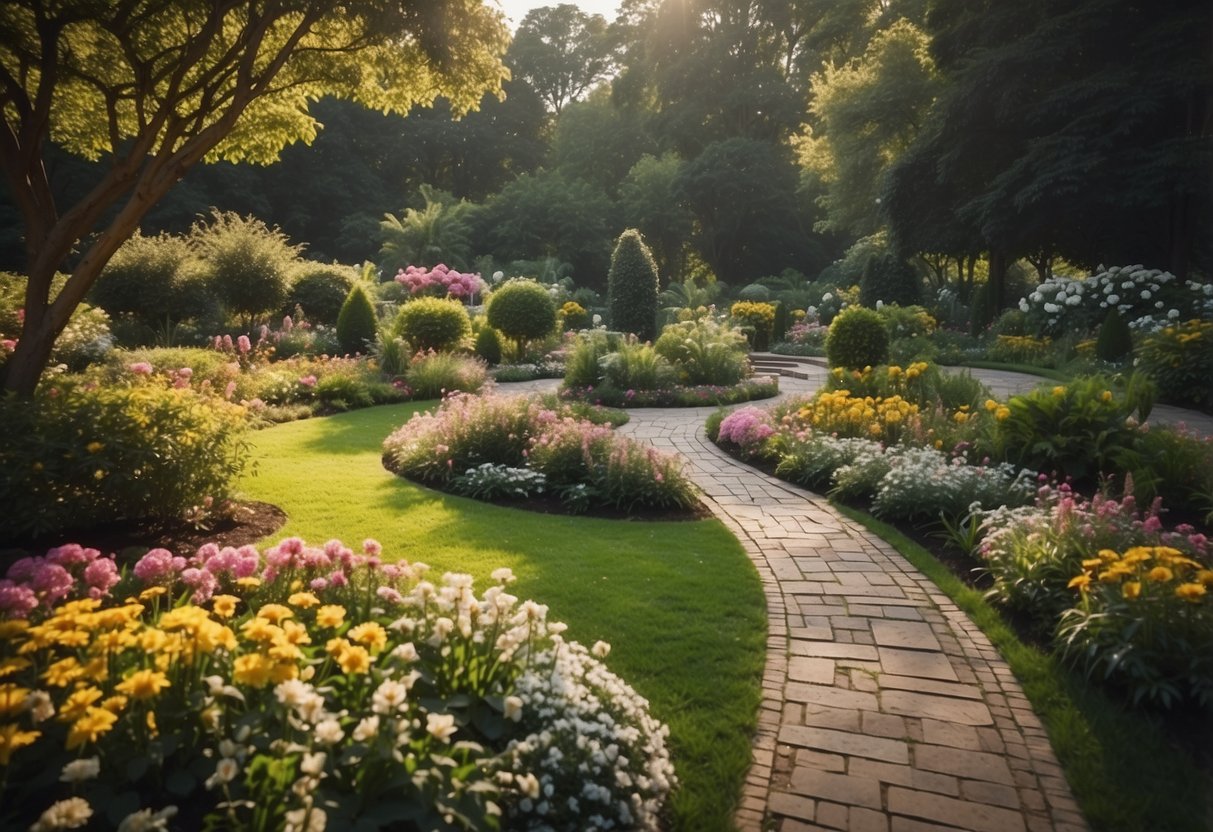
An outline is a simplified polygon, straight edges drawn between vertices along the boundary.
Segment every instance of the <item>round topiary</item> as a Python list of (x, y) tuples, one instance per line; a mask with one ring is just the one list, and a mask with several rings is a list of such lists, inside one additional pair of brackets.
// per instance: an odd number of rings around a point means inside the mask
[(760, 283), (752, 283), (742, 288), (738, 293), (738, 299), (743, 301), (758, 302), (768, 302), (771, 297), (771, 291), (769, 287)]
[(499, 364), (502, 357), (502, 350), (499, 336), (496, 330), (489, 326), (482, 326), (476, 337), (474, 348), (476, 354), (491, 366)]
[(617, 331), (633, 333), (642, 341), (654, 339), (657, 333), (656, 317), (659, 282), (656, 263), (640, 232), (635, 229), (628, 229), (621, 234), (612, 254), (608, 278), (608, 305), (611, 327)]
[(362, 286), (358, 284), (351, 289), (338, 315), (336, 325), (336, 335), (341, 349), (349, 354), (366, 352), (369, 344), (376, 342), (377, 324), (374, 309)]
[(1099, 329), (1096, 347), (1096, 354), (1101, 360), (1109, 362), (1116, 362), (1121, 360), (1131, 353), (1133, 345), (1132, 334), (1128, 323), (1117, 309), (1111, 309)]
[(309, 264), (300, 271), (290, 288), (286, 308), (287, 314), (293, 314), (296, 306), (302, 309), (305, 318), (313, 324), (334, 325), (346, 298), (356, 279), (356, 271), (349, 267), (339, 265)]
[(532, 340), (546, 337), (554, 331), (557, 321), (556, 306), (546, 288), (536, 281), (528, 279), (516, 279), (508, 282), (493, 291), (489, 299), (486, 314), (489, 325), (516, 343), (520, 354), (524, 351), (527, 343)]
[(432, 350), (440, 352), (456, 350), (471, 333), (471, 324), (465, 307), (459, 301), (430, 297), (420, 297), (406, 303), (399, 311), (393, 325), (393, 333), (407, 340), (414, 349), (420, 351)]
[(920, 281), (913, 267), (906, 261), (890, 253), (874, 255), (868, 259), (863, 272), (860, 285), (860, 304), (874, 308), (878, 301), (906, 306), (911, 306), (920, 302)]
[(873, 310), (858, 305), (844, 310), (835, 317), (829, 328), (825, 346), (828, 363), (831, 367), (858, 368), (886, 364), (889, 356), (889, 335), (880, 315)]

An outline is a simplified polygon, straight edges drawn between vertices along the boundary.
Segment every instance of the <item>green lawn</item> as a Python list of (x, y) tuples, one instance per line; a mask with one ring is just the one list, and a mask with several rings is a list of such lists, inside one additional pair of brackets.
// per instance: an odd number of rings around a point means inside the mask
[(438, 571), (468, 571), (485, 587), (492, 569), (508, 565), (517, 576), (516, 594), (550, 605), (552, 618), (569, 624), (569, 637), (589, 645), (601, 638), (614, 646), (607, 664), (651, 701), (654, 714), (670, 726), (675, 763), (683, 787), (673, 800), (674, 828), (688, 830), (729, 829), (749, 760), (765, 652), (765, 604), (758, 576), (737, 542), (718, 521), (650, 523), (539, 515), (437, 493), (389, 474), (380, 463), (380, 445), (385, 436), (424, 404), (379, 407), (273, 427), (254, 434), (255, 472), (241, 483), (247, 497), (280, 505), (290, 517), (286, 526), (263, 545), (292, 534), (316, 544), (335, 537), (356, 548), (369, 536), (383, 543), (385, 557), (427, 562)]

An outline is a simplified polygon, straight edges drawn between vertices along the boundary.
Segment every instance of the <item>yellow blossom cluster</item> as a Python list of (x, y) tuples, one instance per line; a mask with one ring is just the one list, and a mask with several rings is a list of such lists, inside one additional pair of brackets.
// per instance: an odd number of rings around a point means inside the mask
[(894, 443), (911, 424), (918, 414), (919, 408), (898, 395), (888, 397), (852, 396), (849, 390), (835, 390), (821, 393), (812, 401), (800, 409), (797, 416), (802, 423), (820, 432), (853, 437), (865, 437)]
[(985, 410), (993, 415), (997, 421), (1003, 421), (1008, 418), (1011, 414), (1010, 408), (1006, 405), (1000, 403), (993, 399), (987, 399), (984, 404)]
[(1129, 600), (1154, 597), (1173, 597), (1192, 603), (1202, 603), (1209, 594), (1209, 587), (1213, 586), (1213, 571), (1174, 548), (1163, 546), (1139, 546), (1128, 549), (1123, 555), (1109, 549), (1100, 550), (1097, 557), (1083, 560), (1083, 572), (1070, 580), (1068, 586), (1088, 593), (1095, 584), (1119, 586), (1123, 598)]

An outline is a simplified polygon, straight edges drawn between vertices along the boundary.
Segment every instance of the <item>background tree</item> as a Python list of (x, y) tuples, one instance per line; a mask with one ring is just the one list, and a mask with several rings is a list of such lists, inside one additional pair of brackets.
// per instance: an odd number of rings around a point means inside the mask
[(684, 250), (692, 229), (692, 214), (679, 200), (676, 188), (684, 163), (673, 153), (666, 153), (659, 157), (645, 155), (634, 164), (620, 187), (620, 199), (623, 223), (640, 231), (649, 243), (660, 274), (665, 275), (667, 282), (678, 278), (683, 272)]
[(442, 262), (458, 270), (466, 269), (471, 259), (471, 239), (473, 216), (478, 207), (464, 200), (458, 200), (427, 185), (422, 185), (419, 193), (425, 205), (421, 209), (407, 208), (401, 218), (388, 213), (380, 223), (381, 246), (379, 254), (380, 269), (385, 279), (392, 277), (397, 271), (410, 265), (430, 267)]
[[(318, 128), (308, 104), (326, 93), (398, 113), (445, 95), (458, 112), (474, 107), (486, 91), (500, 90), (506, 34), (499, 14), (472, 0), (419, 0), (407, 4), (303, 2), (282, 5), (261, 0), (182, 3), (157, 0), (48, 4), (35, 0), (5, 3), (0, 18), (0, 167), (23, 219), (28, 273), (24, 323), (19, 343), (4, 367), (4, 389), (31, 395), (46, 365), (53, 343), (114, 252), (188, 169), (205, 157), (268, 163), (291, 141), (313, 139)], [(110, 161), (85, 197), (59, 210), (43, 161), (51, 131), (66, 149), (91, 159), (108, 156)], [(68, 265), (72, 276), (52, 299), (51, 276)]]
[(568, 3), (531, 9), (519, 26), (508, 56), (508, 63), (515, 76), (526, 80), (557, 117), (569, 103), (580, 98), (612, 71), (615, 65), (616, 42), (602, 15), (588, 15), (575, 5)]

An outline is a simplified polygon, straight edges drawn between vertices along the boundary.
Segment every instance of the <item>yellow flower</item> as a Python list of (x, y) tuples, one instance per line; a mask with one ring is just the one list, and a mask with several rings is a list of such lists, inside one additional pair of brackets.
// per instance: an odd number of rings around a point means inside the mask
[(239, 587), (247, 589), (254, 589), (260, 587), (262, 582), (261, 579), (253, 576), (239, 578), (236, 582)]
[(80, 677), (83, 673), (78, 661), (73, 657), (67, 657), (51, 664), (42, 675), (43, 681), (48, 685), (54, 687), (66, 687)]
[(1075, 588), (1085, 591), (1091, 582), (1091, 577), (1084, 573), (1073, 578), (1069, 581), (1067, 586), (1072, 589)]
[(12, 683), (0, 684), (0, 716), (18, 715), (25, 710), (25, 701), (31, 690)]
[(113, 695), (103, 700), (100, 704), (101, 708), (115, 715), (119, 715), (126, 707), (129, 701), (128, 697), (124, 695)]
[(158, 728), (155, 717), (155, 713), (149, 710), (146, 714), (146, 724), (149, 731), (152, 736), (156, 736), (158, 733)]
[(8, 724), (0, 725), (0, 766), (8, 766), (14, 752), (18, 749), (32, 744), (42, 734), (37, 731), (23, 731), (18, 724)]
[(237, 605), (241, 600), (236, 596), (223, 594), (212, 597), (214, 614), (225, 619), (231, 617), (235, 614)]
[(257, 618), (277, 624), (286, 619), (294, 617), (294, 612), (288, 607), (278, 604), (266, 604), (257, 611)]
[(365, 648), (358, 646), (351, 646), (336, 655), (336, 661), (344, 673), (351, 674), (359, 674), (369, 672), (371, 665), (371, 656)]
[(258, 653), (253, 653), (238, 657), (234, 663), (233, 680), (240, 684), (245, 684), (255, 687), (264, 687), (270, 680), (273, 667), (272, 662), (265, 656)]
[(1101, 395), (1101, 401), (1106, 403), (1111, 402), (1113, 398), (1113, 394), (1108, 390), (1104, 390)]
[(1084, 559), (1081, 563), (1082, 567), (1087, 570), (1091, 570), (1099, 568), (1103, 563), (1102, 559), (1096, 558), (1091, 559)]
[(0, 640), (8, 640), (27, 630), (29, 626), (29, 622), (24, 619), (13, 619), (0, 622)]
[(953, 415), (953, 420), (958, 424), (964, 424), (968, 418), (968, 414), (962, 411), (958, 411)]
[(3, 678), (26, 669), (32, 665), (28, 659), (17, 657), (0, 660), (0, 678)]
[(985, 409), (989, 412), (993, 412), (999, 407), (999, 403), (992, 399), (987, 399), (984, 404)]
[(282, 626), (283, 634), (282, 638), (287, 643), (298, 645), (311, 643), (311, 639), (306, 628), (303, 624), (292, 621), (285, 621)]
[(166, 674), (145, 669), (136, 671), (115, 687), (119, 693), (126, 694), (138, 700), (150, 699), (156, 696), (165, 688), (171, 686)]
[(1122, 587), (1122, 593), (1123, 597), (1130, 600), (1138, 598), (1141, 592), (1141, 583), (1138, 581), (1127, 581)]
[(1123, 562), (1132, 565), (1149, 561), (1154, 557), (1150, 547), (1139, 546), (1133, 547), (1126, 551), (1123, 557)]
[(345, 608), (338, 605), (326, 605), (321, 607), (317, 610), (316, 619), (317, 626), (334, 629), (339, 627), (343, 624), (346, 613)]
[(1207, 591), (1206, 587), (1200, 583), (1182, 583), (1176, 587), (1175, 592), (1176, 596), (1184, 600), (1195, 603), (1199, 603), (1202, 597), (1206, 595)]
[(77, 719), (84, 715), (102, 696), (102, 691), (94, 687), (84, 687), (77, 689), (70, 694), (61, 707), (58, 718), (62, 721), (69, 722)]
[(1052, 394), (1056, 397), (1061, 397), (1065, 395), (1066, 389), (1064, 386), (1057, 385), (1052, 388)]
[(1150, 580), (1156, 582), (1166, 582), (1172, 580), (1174, 576), (1172, 570), (1164, 566), (1156, 566), (1149, 571), (1146, 576)]
[(144, 589), (138, 596), (139, 600), (147, 601), (165, 595), (167, 592), (167, 588), (162, 586), (154, 586)]
[(1213, 570), (1205, 569), (1200, 569), (1196, 575), (1196, 580), (1207, 587), (1213, 585)]
[(387, 640), (387, 632), (381, 625), (375, 622), (365, 622), (350, 629), (346, 636), (353, 642), (365, 645), (374, 653), (378, 653), (385, 647)]
[(1005, 405), (1000, 405), (995, 412), (995, 419), (998, 421), (1002, 421), (1008, 418), (1011, 414), (1010, 408)]
[(231, 651), (235, 650), (238, 645), (235, 635), (229, 627), (214, 622), (207, 622), (207, 625), (199, 629), (196, 636), (197, 649), (206, 654), (210, 654), (221, 648)]
[(320, 605), (319, 601), (313, 593), (309, 592), (298, 592), (291, 595), (288, 599), (288, 604), (305, 609)]
[(1120, 555), (1112, 549), (1101, 549), (1098, 553), (1099, 558), (1106, 563), (1111, 563), (1120, 559)]
[(109, 731), (117, 720), (117, 716), (106, 709), (91, 707), (72, 726), (68, 734), (66, 745), (67, 750), (73, 750), (87, 743), (93, 743), (101, 736)]
[(98, 441), (94, 441), (89, 443), (86, 447), (87, 452), (91, 454), (96, 453), (100, 451), (105, 447), (104, 444)]
[(271, 643), (282, 635), (282, 628), (261, 618), (253, 618), (245, 622), (241, 627), (241, 632), (245, 638), (258, 643)]

